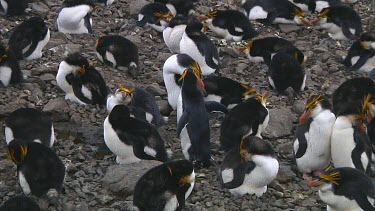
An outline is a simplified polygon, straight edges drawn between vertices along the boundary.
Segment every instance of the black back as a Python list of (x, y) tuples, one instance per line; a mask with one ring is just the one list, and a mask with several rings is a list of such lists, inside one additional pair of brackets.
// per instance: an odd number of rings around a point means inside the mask
[[(343, 31), (347, 29), (351, 28), (356, 29), (355, 34), (358, 38), (362, 33), (363, 29), (362, 27), (361, 18), (357, 13), (357, 12), (350, 7), (345, 5), (334, 5), (324, 9), (322, 11), (326, 9), (330, 9), (327, 15), (327, 22), (331, 22), (344, 29), (343, 30)], [(347, 37), (350, 38), (352, 37)]]
[(82, 5), (88, 5), (92, 7), (94, 7), (95, 6), (93, 1), (91, 0), (65, 0), (62, 5), (61, 8), (68, 7), (72, 7)]
[(0, 62), (0, 67), (2, 66), (6, 66), (10, 68), (12, 71), (11, 75), (10, 84), (17, 83), (21, 82), (23, 79), (23, 75), (20, 69), (19, 63), (16, 57), (12, 51), (13, 50), (7, 49), (2, 45), (0, 43), (0, 58), (2, 58)]
[(363, 33), (360, 37), (361, 40), (365, 42), (375, 42), (375, 31), (371, 31)]
[(177, 15), (170, 20), (168, 27), (171, 27), (172, 28), (179, 25), (187, 25), (188, 21), (187, 17), (179, 14)]
[(0, 207), (0, 211), (21, 211), (25, 210), (30, 211), (41, 211), (41, 210), (38, 204), (31, 199), (31, 198), (24, 195), (19, 195), (11, 198), (4, 202)]
[(139, 26), (143, 26), (147, 23), (155, 24), (160, 26), (160, 22), (158, 22), (158, 20), (159, 18), (154, 15), (158, 12), (164, 14), (168, 13), (169, 10), (164, 4), (156, 2), (154, 3), (150, 3), (146, 5), (143, 7), (142, 8), (139, 13), (140, 14), (144, 15), (143, 19), (141, 21), (137, 21), (137, 25)]
[(165, 4), (170, 4), (174, 6), (176, 10), (177, 14), (180, 14), (184, 16), (188, 16), (189, 15), (189, 11), (194, 9), (193, 1), (191, 0), (154, 0), (154, 2), (157, 2)]
[(297, 152), (294, 151), (293, 154), (295, 159), (301, 158), (305, 153), (307, 148), (307, 142), (305, 134), (307, 132), (309, 132), (311, 123), (313, 120), (313, 118), (309, 117), (306, 121), (299, 125), (297, 127), (295, 134), (295, 138), (297, 139), (299, 146)]

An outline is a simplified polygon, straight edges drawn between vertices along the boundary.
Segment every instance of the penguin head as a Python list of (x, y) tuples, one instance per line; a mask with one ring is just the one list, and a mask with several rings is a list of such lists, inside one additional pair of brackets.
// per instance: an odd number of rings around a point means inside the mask
[(255, 95), (254, 99), (259, 102), (265, 107), (266, 107), (266, 103), (267, 97), (269, 93), (269, 91), (264, 91), (263, 94), (256, 94), (256, 97)]
[(305, 19), (305, 16), (302, 10), (302, 9), (297, 6), (295, 6), (292, 11), (291, 14), (291, 15), (294, 19), (294, 21), (298, 24), (310, 25), (310, 22)]
[(359, 42), (361, 47), (366, 50), (370, 50), (371, 48), (375, 50), (375, 32), (365, 32), (367, 33), (363, 33), (360, 37)]
[(115, 98), (119, 100), (119, 102), (121, 102), (125, 105), (131, 105), (129, 104), (133, 101), (134, 95), (134, 89), (131, 89), (124, 87), (120, 84), (119, 83), (119, 87), (116, 91), (115, 94)]
[(161, 23), (163, 25), (168, 25), (168, 24), (173, 17), (173, 15), (171, 11), (167, 9), (167, 11), (158, 11), (154, 13), (154, 16), (157, 18), (156, 23), (156, 24)]
[(206, 25), (212, 25), (212, 21), (217, 17), (218, 13), (217, 7), (216, 7), (212, 9), (206, 14), (208, 15), (202, 15), (198, 16), (198, 20), (202, 22), (203, 26), (203, 30), (201, 31), (206, 32), (208, 30), (208, 26)]
[(74, 53), (70, 55), (65, 59), (65, 62), (69, 65), (72, 72), (76, 77), (83, 76), (86, 72), (87, 69), (90, 65), (86, 58), (81, 55), (82, 54), (76, 53)]
[(4, 46), (0, 44), (0, 64), (6, 61), (8, 57), (9, 46), (5, 47)]
[(256, 155), (261, 155), (266, 156), (275, 157), (275, 153), (271, 144), (256, 136), (250, 136), (252, 135), (242, 138), (239, 148), (239, 152), (241, 157), (241, 162), (247, 162), (251, 161), (253, 156)]
[(304, 113), (301, 115), (299, 120), (300, 124), (301, 124), (306, 121), (309, 117), (315, 117), (322, 111), (327, 109), (331, 109), (331, 105), (329, 101), (325, 96), (319, 95), (311, 94), (307, 100)]
[(120, 118), (124, 116), (126, 117), (130, 117), (130, 110), (128, 106), (121, 104), (117, 104), (119, 105), (114, 106), (111, 112), (110, 113), (110, 117), (111, 119), (115, 119)]
[(368, 124), (371, 123), (372, 120), (375, 115), (375, 100), (371, 94), (367, 94), (364, 98), (362, 102), (361, 112), (360, 117), (364, 122)]
[(188, 23), (186, 29), (186, 31), (191, 32), (201, 32), (203, 28), (204, 31), (204, 27), (203, 23), (198, 20), (197, 17), (196, 17), (192, 15), (191, 14), (188, 18)]
[(307, 58), (298, 48), (290, 48), (286, 49), (278, 52), (282, 52), (290, 55), (295, 59), (302, 65), (306, 62)]
[(330, 8), (328, 7), (329, 8), (324, 8), (319, 12), (317, 16), (319, 16), (316, 19), (311, 22), (311, 24), (316, 25), (314, 24), (320, 23), (322, 24), (327, 22), (329, 13), (330, 13)]
[(254, 88), (246, 84), (241, 84), (243, 88), (244, 86), (245, 90), (242, 95), (242, 97), (243, 101), (244, 101), (252, 97), (256, 94), (256, 92)]
[(180, 81), (182, 81), (182, 85), (183, 87), (186, 85), (196, 85), (199, 90), (205, 95), (207, 94), (205, 90), (204, 85), (202, 78), (202, 72), (199, 65), (195, 60), (192, 65), (191, 65), (186, 69), (184, 71), (179, 80)]
[(243, 52), (247, 54), (250, 54), (252, 46), (253, 46), (253, 41), (249, 41), (246, 45), (246, 46), (239, 48), (239, 51)]
[(13, 140), (9, 143), (7, 153), (7, 158), (13, 162), (17, 165), (18, 165), (22, 164), (28, 152), (28, 146), (24, 143), (18, 140)]
[(173, 161), (165, 164), (165, 169), (167, 173), (168, 174), (172, 177), (176, 179), (179, 186), (179, 187), (183, 187), (185, 184), (194, 182), (195, 178), (194, 171), (194, 167), (193, 163), (187, 160), (180, 160), (176, 161)]

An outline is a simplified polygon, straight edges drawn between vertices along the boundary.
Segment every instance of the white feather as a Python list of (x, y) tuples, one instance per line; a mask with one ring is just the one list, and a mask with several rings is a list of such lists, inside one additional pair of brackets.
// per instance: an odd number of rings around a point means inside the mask
[(227, 183), (232, 181), (234, 178), (234, 176), (233, 169), (224, 169), (221, 173), (222, 178), (223, 182), (223, 183)]
[[(231, 40), (240, 41), (242, 40), (242, 36), (235, 36), (231, 35), (227, 29), (223, 29), (219, 27), (214, 26), (212, 23), (212, 19), (207, 19), (206, 21), (205, 19), (206, 26), (215, 34), (219, 37), (226, 40)], [(235, 30), (238, 32), (243, 32), (243, 30), (241, 28), (237, 27), (235, 27)]]
[(276, 87), (273, 80), (270, 76), (268, 76), (269, 82), (273, 89), (276, 89)]
[(267, 13), (263, 8), (259, 6), (257, 6), (253, 7), (249, 12), (249, 16), (247, 17), (251, 20), (262, 19), (266, 19), (268, 15), (268, 11)]
[(178, 109), (177, 108), (177, 102), (181, 91), (181, 87), (178, 86), (175, 81), (175, 74), (183, 75), (182, 74), (185, 68), (179, 65), (177, 59), (177, 55), (173, 55), (167, 59), (164, 64), (163, 69), (163, 77), (167, 92), (167, 98), (169, 103), (174, 110)]
[(42, 57), (42, 51), (45, 46), (46, 46), (50, 39), (50, 31), (48, 28), (48, 30), (45, 37), (44, 38), (44, 39), (38, 42), (37, 46), (34, 50), (32, 54), (25, 58), (27, 60), (37, 59)]
[(8, 8), (8, 3), (4, 0), (0, 0), (0, 3), (3, 9), (4, 9), (4, 14), (2, 11), (0, 14), (4, 15), (7, 14)]
[(361, 211), (362, 209), (360, 208), (355, 200), (351, 200), (345, 197), (346, 196), (336, 195), (333, 193), (332, 184), (323, 184), (323, 185), (318, 188), (320, 188), (319, 193), (321, 200), (327, 204), (327, 211), (331, 210), (332, 211)]
[(18, 173), (19, 177), (19, 183), (24, 194), (27, 195), (31, 193), (31, 190), (29, 185), (23, 173), (21, 172), (23, 171), (19, 171)]
[(189, 124), (186, 124), (182, 130), (180, 134), (180, 136), (181, 148), (184, 156), (186, 160), (189, 160), (190, 158), (190, 154), (189, 156), (188, 150), (190, 149), (191, 145), (191, 143), (189, 135), (187, 129), (187, 125)]
[(14, 139), (13, 130), (12, 132), (11, 128), (7, 127), (5, 127), (5, 135), (6, 143), (9, 144), (11, 140), (12, 141)]
[(179, 53), (180, 51), (180, 43), (186, 27), (186, 25), (178, 25), (172, 28), (170, 27), (165, 28), (163, 32), (163, 38), (165, 43), (169, 49), (172, 53)]
[(52, 147), (54, 143), (55, 139), (54, 128), (52, 124), (51, 128), (51, 132), (50, 141), (49, 147)]
[[(341, 27), (340, 27), (333, 23), (328, 23), (325, 17), (320, 20), (320, 26), (321, 24), (322, 28), (326, 29), (329, 34), (330, 35), (332, 39), (339, 40), (349, 40), (343, 33)], [(349, 29), (354, 35), (355, 31), (355, 30), (351, 28), (352, 29)]]
[(10, 67), (4, 66), (0, 66), (0, 80), (3, 85), (3, 86), (7, 87), (10, 83), (12, 73), (12, 69)]
[(318, 1), (320, 0), (316, 1), (316, 6), (315, 11), (318, 12), (319, 12), (323, 9), (329, 7), (329, 5), (328, 1)]
[(89, 13), (92, 8), (88, 5), (77, 5), (79, 6), (70, 7), (66, 7), (62, 9), (58, 15), (57, 21), (58, 29), (60, 32), (65, 33), (77, 34), (88, 33), (88, 30), (84, 23), (84, 17)]
[(56, 76), (56, 79), (57, 83), (62, 90), (67, 93), (71, 93), (73, 92), (73, 88), (72, 87), (66, 80), (66, 76), (73, 72), (74, 70), (78, 68), (78, 67), (70, 65), (67, 62), (63, 61), (62, 61), (59, 66), (58, 72)]
[(174, 6), (173, 5), (168, 3), (167, 5), (166, 3), (166, 6), (172, 14), (174, 16), (178, 15), (177, 14), (177, 12)]
[(107, 0), (106, 6), (107, 4), (107, 6), (112, 4), (114, 1), (115, 0)]
[(104, 62), (103, 58), (98, 51), (97, 53), (96, 51), (96, 54), (98, 58), (101, 62)]
[(153, 149), (151, 147), (145, 146), (144, 148), (144, 152), (150, 156), (155, 157), (156, 157), (157, 152)]
[(81, 91), (84, 96), (89, 99), (92, 100), (92, 94), (90, 90), (84, 85), (82, 85)]
[(218, 95), (212, 94), (210, 94), (205, 97), (204, 98), (205, 101), (214, 101), (220, 103), (222, 99), (222, 97)]
[(113, 67), (116, 67), (116, 63), (117, 64), (115, 59), (112, 53), (108, 51), (107, 50), (105, 56), (106, 60), (110, 61), (112, 63)]

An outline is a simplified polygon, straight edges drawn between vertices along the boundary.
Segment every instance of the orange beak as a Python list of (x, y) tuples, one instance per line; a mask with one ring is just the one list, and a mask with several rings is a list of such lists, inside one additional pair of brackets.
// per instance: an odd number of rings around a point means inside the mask
[(207, 93), (205, 89), (205, 87), (203, 81), (204, 80), (198, 79), (197, 80), (197, 85), (200, 90), (201, 90), (205, 97), (207, 94)]
[(97, 39), (95, 44), (96, 44), (97, 47), (99, 43), (99, 39)]
[(198, 20), (201, 21), (207, 20), (208, 18), (208, 17), (204, 15), (200, 15), (199, 17), (198, 15)]
[(299, 119), (299, 123), (301, 124), (307, 120), (310, 116), (311, 114), (311, 110), (308, 110), (306, 111), (301, 115)]
[(325, 183), (319, 180), (312, 180), (314, 181), (310, 181), (308, 185), (311, 187), (316, 187), (320, 186), (324, 184)]
[(313, 25), (317, 24), (320, 20), (320, 18), (316, 18), (318, 19), (315, 19), (309, 23), (312, 25)]
[(304, 18), (303, 17), (302, 21), (304, 25), (309, 26), (311, 23), (307, 20)]
[(269, 91), (264, 91), (262, 95), (263, 98), (267, 98), (267, 97), (269, 93)]
[(247, 47), (245, 45), (244, 47), (240, 47), (238, 50), (241, 52), (245, 52), (247, 49)]

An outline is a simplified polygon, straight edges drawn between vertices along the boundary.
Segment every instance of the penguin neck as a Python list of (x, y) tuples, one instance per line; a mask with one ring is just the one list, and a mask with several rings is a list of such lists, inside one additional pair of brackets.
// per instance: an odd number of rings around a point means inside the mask
[(187, 25), (186, 29), (185, 30), (186, 33), (189, 34), (199, 34), (203, 33), (201, 31), (203, 26), (199, 27), (199, 25), (198, 24), (194, 24), (192, 25)]
[(183, 98), (188, 97), (190, 99), (194, 98), (198, 99), (202, 99), (203, 100), (202, 92), (199, 90), (196, 83), (183, 83), (182, 89), (181, 93)]

